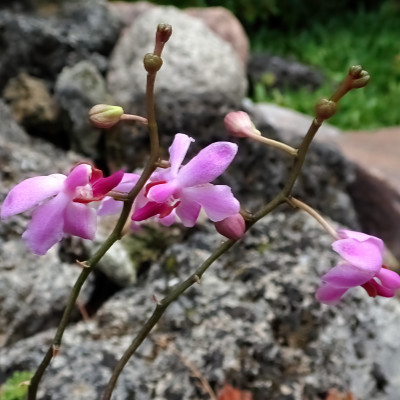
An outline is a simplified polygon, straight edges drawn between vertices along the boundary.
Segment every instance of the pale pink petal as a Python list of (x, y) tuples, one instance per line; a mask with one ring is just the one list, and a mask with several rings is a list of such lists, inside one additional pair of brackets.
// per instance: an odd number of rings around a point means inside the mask
[(363, 241), (359, 241), (355, 239), (350, 238), (348, 239), (341, 239), (336, 241), (332, 244), (332, 248), (343, 258), (350, 263), (358, 267), (374, 274), (379, 271), (382, 265), (382, 251), (376, 240), (369, 238)]
[(1, 218), (5, 218), (25, 211), (37, 205), (48, 198), (54, 196), (62, 190), (64, 181), (66, 177), (63, 175), (58, 174), (56, 175), (32, 177), (21, 182), (10, 191), (4, 201), (1, 210)]
[(84, 186), (88, 184), (92, 173), (92, 166), (83, 162), (82, 164), (79, 164), (72, 169), (68, 175), (65, 181), (65, 190), (74, 195), (75, 193), (75, 189), (79, 186)]
[(317, 291), (315, 295), (316, 298), (319, 302), (330, 305), (334, 305), (338, 303), (343, 295), (348, 289), (346, 288), (339, 288), (331, 286), (327, 284), (323, 284)]
[(356, 267), (350, 264), (340, 264), (329, 270), (326, 274), (321, 277), (322, 281), (327, 283), (332, 286), (340, 288), (345, 288), (354, 287), (363, 284), (371, 279), (375, 274)]
[(192, 159), (180, 169), (177, 178), (181, 187), (188, 187), (208, 183), (212, 181), (223, 173), (232, 161), (237, 152), (237, 145), (229, 142), (215, 142), (203, 149)]
[(147, 198), (150, 200), (160, 203), (166, 202), (179, 188), (178, 183), (175, 179), (166, 183), (158, 184), (155, 185), (150, 188), (147, 194)]
[(96, 213), (100, 216), (104, 216), (117, 214), (121, 212), (123, 207), (123, 202), (121, 201), (117, 201), (110, 197), (105, 197), (100, 203), (100, 205)]
[(163, 225), (168, 227), (177, 222), (177, 218), (175, 212), (175, 210), (173, 210), (169, 215), (163, 218), (159, 218), (159, 222)]
[(124, 173), (123, 177), (121, 181), (114, 189), (116, 191), (127, 193), (132, 189), (139, 179), (140, 175), (133, 173)]
[(64, 211), (70, 200), (69, 196), (62, 192), (60, 192), (56, 197), (36, 208), (27, 229), (22, 236), (26, 242), (29, 249), (36, 254), (43, 255), (55, 244), (61, 240), (63, 236), (64, 218)]
[(400, 276), (395, 272), (386, 268), (381, 268), (381, 269), (376, 275), (376, 276), (381, 282), (384, 287), (391, 289), (396, 290), (400, 289)]
[(179, 133), (175, 135), (174, 140), (169, 149), (170, 157), (169, 161), (171, 165), (170, 169), (172, 176), (176, 176), (177, 173), (185, 157), (191, 142), (194, 142), (194, 139), (185, 134)]
[(176, 214), (180, 219), (185, 227), (192, 227), (195, 225), (201, 209), (201, 205), (197, 203), (181, 197), (181, 203), (177, 206), (175, 210)]
[(378, 248), (382, 251), (384, 250), (384, 244), (382, 240), (380, 238), (366, 234), (361, 232), (342, 229), (341, 229), (337, 231), (337, 232), (340, 239), (355, 239), (360, 242), (367, 241), (367, 240), (371, 242), (371, 243), (375, 243)]
[(85, 204), (73, 202), (70, 202), (65, 209), (64, 216), (64, 233), (83, 238), (92, 240), (95, 235), (97, 223), (97, 217), (95, 209), (92, 208)]
[(229, 186), (223, 185), (215, 185), (209, 184), (200, 186), (183, 189), (181, 197), (201, 205), (210, 219), (215, 222), (220, 221), (230, 216), (238, 213), (240, 209), (240, 203), (233, 195)]

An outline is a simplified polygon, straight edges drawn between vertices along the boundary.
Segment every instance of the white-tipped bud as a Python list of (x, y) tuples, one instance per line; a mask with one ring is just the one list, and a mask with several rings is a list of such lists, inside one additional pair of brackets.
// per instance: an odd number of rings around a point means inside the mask
[(226, 129), (230, 135), (237, 137), (246, 137), (256, 134), (260, 135), (260, 133), (255, 127), (249, 116), (246, 112), (242, 111), (229, 112), (225, 117), (224, 121)]
[(215, 222), (215, 226), (217, 231), (222, 235), (230, 239), (235, 240), (239, 240), (243, 235), (246, 229), (246, 225), (243, 216), (239, 213), (233, 215), (228, 217), (221, 221)]
[(92, 124), (96, 127), (104, 129), (110, 128), (116, 124), (120, 121), (121, 117), (124, 113), (124, 111), (121, 107), (117, 106), (103, 104), (99, 104), (92, 107), (89, 112), (89, 118)]

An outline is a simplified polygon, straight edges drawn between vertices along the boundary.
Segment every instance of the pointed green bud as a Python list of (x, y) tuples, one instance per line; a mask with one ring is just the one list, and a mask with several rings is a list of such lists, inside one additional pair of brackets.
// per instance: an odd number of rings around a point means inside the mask
[(150, 73), (156, 73), (161, 67), (163, 63), (162, 59), (159, 56), (152, 53), (147, 53), (144, 57), (144, 66), (147, 72)]
[(337, 105), (334, 101), (326, 99), (321, 99), (316, 103), (315, 110), (317, 120), (321, 121), (326, 120), (333, 116), (336, 112), (337, 108)]
[(118, 123), (121, 117), (124, 113), (124, 111), (121, 107), (112, 105), (99, 104), (92, 107), (89, 111), (89, 118), (91, 122), (94, 126), (99, 128), (106, 129), (111, 127)]

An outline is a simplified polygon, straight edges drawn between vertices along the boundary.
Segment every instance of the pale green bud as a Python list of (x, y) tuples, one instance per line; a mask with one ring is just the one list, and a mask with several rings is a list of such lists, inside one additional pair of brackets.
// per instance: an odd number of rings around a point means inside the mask
[(99, 104), (92, 107), (89, 112), (89, 118), (91, 122), (94, 126), (99, 128), (106, 129), (111, 127), (118, 123), (121, 117), (124, 113), (124, 110), (118, 106), (102, 104)]

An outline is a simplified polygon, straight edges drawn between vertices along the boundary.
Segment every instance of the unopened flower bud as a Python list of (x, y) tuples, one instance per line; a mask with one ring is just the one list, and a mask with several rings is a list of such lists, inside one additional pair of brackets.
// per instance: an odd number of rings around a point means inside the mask
[(349, 73), (349, 74), (352, 78), (351, 84), (350, 85), (352, 89), (359, 88), (366, 86), (370, 79), (370, 77), (369, 73), (365, 70), (363, 70), (361, 66), (357, 65), (350, 68)]
[(240, 111), (234, 111), (236, 112), (231, 112), (226, 115), (224, 119), (225, 127), (229, 134), (236, 137), (247, 137), (253, 134), (261, 134), (255, 127), (249, 116), (246, 112)]
[(243, 236), (246, 227), (245, 222), (243, 216), (239, 213), (233, 215), (228, 217), (221, 221), (215, 222), (215, 226), (217, 231), (222, 235), (230, 239), (235, 240), (239, 240)]
[(370, 79), (370, 76), (367, 71), (362, 71), (361, 77), (352, 81), (352, 88), (361, 88), (367, 85)]
[(163, 44), (167, 42), (169, 39), (172, 33), (172, 26), (168, 24), (162, 23), (157, 26), (156, 39), (156, 41), (158, 41)]
[(99, 104), (92, 107), (89, 111), (89, 118), (91, 122), (94, 126), (99, 128), (106, 129), (111, 127), (118, 123), (121, 117), (124, 113), (124, 111), (121, 107), (117, 106), (103, 104)]
[(349, 75), (356, 79), (360, 77), (360, 74), (362, 71), (363, 70), (361, 65), (355, 65), (357, 66), (352, 66), (349, 71)]
[(144, 66), (147, 72), (150, 73), (156, 73), (161, 67), (163, 63), (162, 59), (158, 55), (151, 53), (147, 53), (144, 57)]
[(315, 108), (316, 116), (317, 120), (323, 121), (328, 119), (333, 116), (336, 112), (337, 108), (337, 106), (335, 102), (327, 99), (320, 99), (316, 104)]

